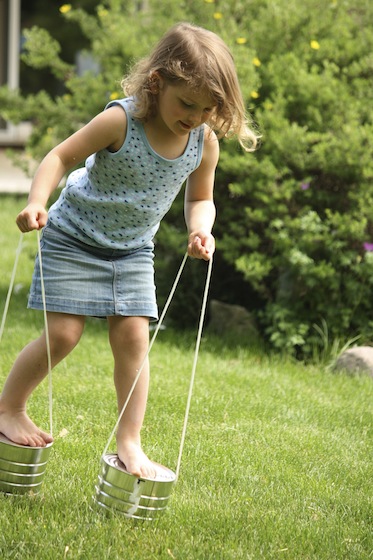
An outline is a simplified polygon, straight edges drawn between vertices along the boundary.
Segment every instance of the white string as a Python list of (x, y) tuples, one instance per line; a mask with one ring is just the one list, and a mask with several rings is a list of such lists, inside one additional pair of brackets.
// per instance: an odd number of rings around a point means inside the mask
[(22, 249), (23, 241), (23, 234), (21, 233), (19, 240), (18, 246), (16, 251), (15, 260), (12, 272), (8, 291), (4, 309), (0, 329), (0, 342), (1, 342), (5, 326), (5, 323), (9, 307), (9, 305), (13, 289), (17, 268), (20, 254)]
[[(44, 314), (44, 320), (46, 337), (47, 359), (48, 363), (49, 385), (49, 404), (50, 430), (51, 436), (53, 431), (52, 388), (52, 375), (51, 358), (49, 334), (47, 317), (45, 295), (45, 291), (43, 275), (42, 264), (40, 241), (40, 233), (37, 229), (37, 239), (39, 260), (41, 283), (41, 289)], [(13, 288), (20, 254), (21, 254), (23, 243), (23, 234), (21, 233), (18, 245), (9, 287), (4, 309), (0, 329), (0, 343), (2, 338), (3, 334), (10, 301)]]
[(191, 377), (184, 421), (179, 452), (176, 470), (176, 480), (178, 479), (179, 475), (187, 427), (192, 396), (194, 383), (200, 345), (205, 314), (209, 287), (211, 276), (213, 259), (211, 258), (209, 262), (202, 305), (197, 336)]
[(50, 345), (50, 341), (49, 334), (47, 313), (46, 306), (46, 302), (44, 281), (43, 272), (41, 251), (40, 238), (40, 232), (38, 229), (37, 232), (38, 254), (39, 258), (40, 278), (41, 284), (41, 291), (43, 306), (44, 317), (45, 335), (46, 340), (47, 360), (48, 368), (49, 390), (49, 415), (50, 433), (53, 437), (53, 403), (52, 380), (52, 367)]
[(156, 328), (149, 344), (148, 349), (146, 353), (142, 363), (138, 371), (131, 388), (129, 392), (126, 400), (118, 417), (118, 419), (110, 435), (107, 443), (102, 455), (103, 458), (106, 454), (124, 413), (127, 407), (129, 401), (132, 395), (139, 378), (145, 365), (151, 349), (160, 329), (165, 316), (172, 299), (178, 283), (186, 261), (189, 254), (186, 253), (181, 264), (173, 285), (159, 320)]

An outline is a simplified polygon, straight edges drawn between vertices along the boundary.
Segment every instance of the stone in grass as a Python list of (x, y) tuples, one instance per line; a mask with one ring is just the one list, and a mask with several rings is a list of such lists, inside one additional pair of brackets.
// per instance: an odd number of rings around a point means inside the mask
[(341, 371), (353, 374), (367, 374), (373, 377), (373, 347), (367, 346), (357, 347), (351, 348), (343, 352), (337, 359), (333, 369), (336, 371)]
[(208, 332), (221, 336), (229, 335), (253, 342), (259, 340), (259, 334), (253, 317), (249, 311), (242, 306), (229, 304), (215, 300), (211, 300), (209, 308), (209, 322), (207, 328)]

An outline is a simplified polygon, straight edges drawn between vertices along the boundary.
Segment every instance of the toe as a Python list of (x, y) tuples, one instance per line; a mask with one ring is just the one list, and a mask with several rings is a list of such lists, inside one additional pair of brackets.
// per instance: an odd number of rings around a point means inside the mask
[(53, 437), (49, 434), (45, 432), (41, 431), (39, 433), (40, 438), (42, 439), (45, 444), (52, 443), (53, 441)]

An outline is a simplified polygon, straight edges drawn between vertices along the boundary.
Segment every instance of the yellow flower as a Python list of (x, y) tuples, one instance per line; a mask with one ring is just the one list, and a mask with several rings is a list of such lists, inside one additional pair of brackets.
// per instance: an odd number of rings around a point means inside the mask
[(213, 15), (214, 19), (219, 20), (223, 18), (223, 14), (220, 12), (215, 12)]
[(72, 8), (71, 4), (63, 4), (59, 9), (60, 13), (64, 14), (69, 12)]
[(214, 0), (204, 0), (206, 4), (207, 3), (213, 3), (216, 1)]
[(258, 57), (254, 57), (252, 60), (253, 65), (257, 67), (261, 66), (261, 62), (259, 58)]
[(240, 45), (242, 45), (246, 43), (247, 41), (247, 39), (243, 37), (240, 37), (236, 39), (236, 43)]
[(316, 40), (311, 40), (310, 45), (312, 49), (317, 50), (320, 48), (320, 45), (318, 41)]
[(273, 103), (268, 100), (266, 100), (263, 105), (266, 110), (272, 110), (273, 108)]
[(255, 99), (259, 98), (260, 94), (256, 91), (251, 91), (250, 96), (254, 99)]
[(113, 92), (112, 94), (111, 92), (110, 99), (111, 100), (115, 100), (119, 98), (119, 94), (117, 92)]

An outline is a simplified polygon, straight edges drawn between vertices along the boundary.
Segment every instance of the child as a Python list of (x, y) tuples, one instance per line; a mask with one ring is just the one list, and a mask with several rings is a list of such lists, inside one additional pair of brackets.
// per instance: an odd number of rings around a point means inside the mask
[[(82, 334), (86, 315), (107, 318), (110, 343), (114, 358), (114, 377), (118, 407), (120, 411), (148, 348), (149, 321), (158, 319), (153, 276), (153, 239), (160, 223), (186, 179), (185, 218), (188, 231), (188, 255), (209, 261), (216, 247), (211, 232), (215, 217), (213, 197), (214, 176), (219, 156), (218, 137), (235, 134), (246, 150), (254, 149), (257, 137), (248, 127), (242, 98), (232, 57), (225, 43), (214, 33), (183, 22), (168, 31), (148, 58), (141, 60), (122, 84), (127, 98), (109, 103), (102, 113), (47, 154), (37, 171), (32, 184), (27, 206), (17, 217), (17, 225), (22, 232), (44, 228), (41, 243), (52, 365), (59, 363), (77, 344)], [(26, 402), (31, 393), (47, 374), (46, 338), (44, 333), (21, 351), (5, 383), (0, 400), (0, 432), (16, 443), (29, 446), (44, 446), (53, 438), (38, 428), (26, 414)], [(116, 438), (118, 455), (128, 471), (137, 477), (156, 477), (156, 467), (142, 450), (140, 436), (147, 400), (149, 368), (146, 364), (118, 427)], [(42, 309), (39, 270), (37, 258), (29, 298), (29, 308)], [(71, 173), (59, 198), (49, 211), (45, 209), (50, 196), (66, 173), (85, 159), (85, 166)]]

